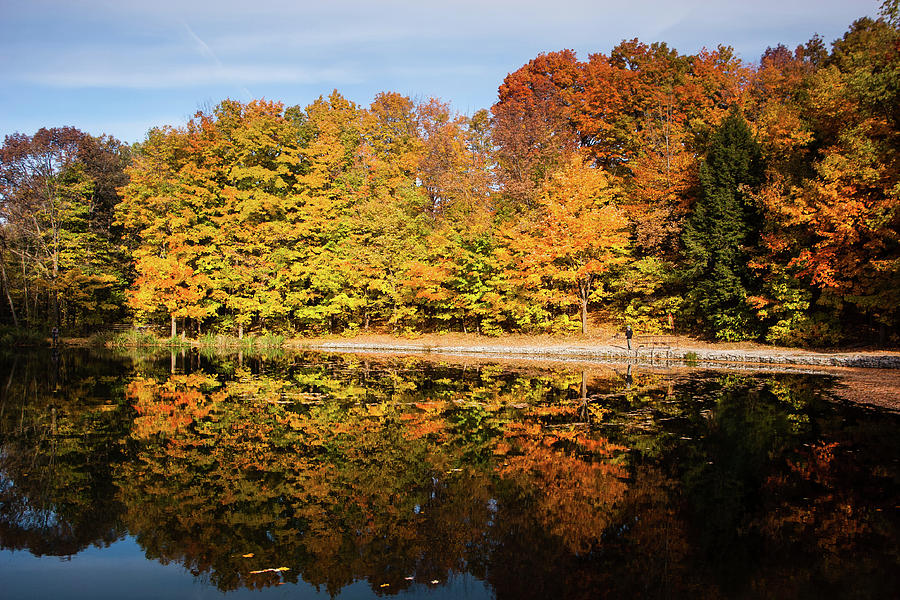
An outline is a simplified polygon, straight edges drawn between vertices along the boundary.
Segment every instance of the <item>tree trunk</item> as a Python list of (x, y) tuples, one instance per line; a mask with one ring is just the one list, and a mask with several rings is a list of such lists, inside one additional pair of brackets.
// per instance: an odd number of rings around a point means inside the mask
[(52, 276), (53, 286), (52, 299), (56, 329), (61, 328), (61, 314), (57, 287), (59, 272), (59, 253), (58, 249), (59, 245), (58, 236), (58, 230), (54, 230), (54, 244), (55, 248), (52, 257)]
[(587, 301), (582, 299), (581, 306), (581, 333), (586, 335), (587, 329)]
[(174, 315), (170, 315), (171, 325), (171, 332), (170, 336), (173, 340), (176, 337), (177, 333), (177, 329), (176, 318)]
[(31, 323), (31, 313), (29, 309), (28, 296), (27, 273), (24, 253), (23, 252), (21, 257), (22, 263), (22, 277), (23, 295), (26, 324), (27, 325)]
[(7, 403), (6, 401), (9, 396), (11, 385), (15, 377), (15, 371), (17, 364), (18, 357), (14, 355), (6, 385), (0, 398), (0, 418), (2, 420), (4, 409), (7, 405), (11, 405), (11, 403)]
[(243, 324), (239, 322), (238, 325), (238, 336), (241, 341), (243, 338)]
[(0, 254), (0, 275), (2, 275), (2, 282), (7, 300), (9, 305), (13, 321), (14, 327), (18, 328), (18, 321), (12, 299), (10, 294), (8, 280), (5, 271), (5, 267), (3, 263), (3, 256)]
[(588, 280), (579, 282), (579, 286), (581, 310), (581, 333), (584, 335), (587, 331), (588, 306), (589, 296), (590, 296), (591, 282), (589, 278)]
[(586, 374), (583, 369), (581, 372), (580, 403), (580, 411), (582, 419), (588, 422), (590, 421), (590, 412), (588, 408), (587, 390), (586, 381)]

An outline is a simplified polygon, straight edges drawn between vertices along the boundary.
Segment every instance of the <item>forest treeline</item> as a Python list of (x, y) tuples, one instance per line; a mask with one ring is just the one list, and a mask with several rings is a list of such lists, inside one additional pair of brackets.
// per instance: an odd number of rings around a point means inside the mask
[(0, 152), (0, 320), (11, 326), (78, 333), (122, 321), (196, 334), (259, 331), (286, 334), (357, 331), (567, 332), (604, 322), (649, 333), (675, 329), (717, 339), (822, 346), (860, 340), (896, 343), (900, 324), (900, 32), (896, 0), (890, 0), (878, 19), (860, 18), (829, 48), (818, 36), (795, 49), (773, 46), (753, 66), (739, 60), (728, 46), (684, 56), (665, 44), (625, 40), (609, 52), (580, 60), (569, 50), (539, 55), (503, 80), (493, 108), (462, 116), (440, 100), (416, 101), (396, 93), (380, 93), (368, 107), (356, 105), (335, 91), (304, 108), (266, 100), (222, 102), (181, 125), (153, 129), (134, 147), (65, 127), (7, 136)]

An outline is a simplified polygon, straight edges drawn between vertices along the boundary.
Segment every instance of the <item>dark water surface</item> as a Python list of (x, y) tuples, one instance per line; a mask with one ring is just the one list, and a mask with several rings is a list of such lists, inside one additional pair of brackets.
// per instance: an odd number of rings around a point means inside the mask
[(382, 358), (304, 353), (249, 357), (202, 355), (120, 357), (70, 350), (0, 355), (0, 598), (115, 598), (374, 597), (540, 599), (649, 598), (900, 598), (900, 414), (835, 400), (835, 378), (811, 375), (648, 370), (642, 367), (513, 367), (496, 364), (445, 364), (422, 358)]

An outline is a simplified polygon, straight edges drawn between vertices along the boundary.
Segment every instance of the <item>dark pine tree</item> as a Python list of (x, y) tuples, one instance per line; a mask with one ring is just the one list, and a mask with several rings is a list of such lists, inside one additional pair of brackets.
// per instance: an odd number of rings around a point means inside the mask
[(700, 195), (685, 225), (683, 236), (686, 264), (686, 282), (691, 286), (687, 298), (690, 312), (704, 333), (729, 341), (751, 338), (760, 334), (759, 327), (745, 299), (754, 286), (748, 264), (752, 250), (758, 243), (761, 226), (761, 216), (750, 194), (762, 181), (762, 164), (760, 148), (754, 139), (746, 121), (737, 109), (732, 109), (712, 137), (707, 156), (700, 168)]

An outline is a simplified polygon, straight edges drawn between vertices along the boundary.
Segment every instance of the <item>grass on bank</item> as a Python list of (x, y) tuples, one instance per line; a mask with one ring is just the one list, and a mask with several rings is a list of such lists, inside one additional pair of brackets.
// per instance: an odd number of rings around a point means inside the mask
[(279, 348), (284, 344), (285, 337), (272, 334), (265, 334), (258, 336), (246, 336), (242, 338), (217, 334), (204, 334), (197, 340), (178, 337), (161, 337), (151, 332), (130, 329), (122, 332), (111, 331), (94, 334), (90, 339), (90, 345), (101, 347), (115, 348), (136, 347), (204, 347), (230, 349)]
[(284, 336), (267, 333), (257, 336), (247, 336), (240, 338), (218, 334), (203, 334), (196, 343), (203, 347), (242, 348), (275, 348), (283, 346), (285, 340)]

